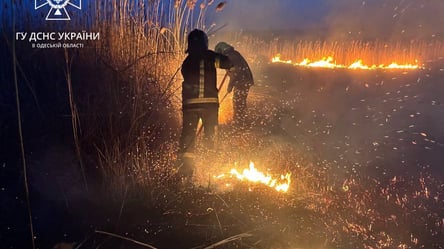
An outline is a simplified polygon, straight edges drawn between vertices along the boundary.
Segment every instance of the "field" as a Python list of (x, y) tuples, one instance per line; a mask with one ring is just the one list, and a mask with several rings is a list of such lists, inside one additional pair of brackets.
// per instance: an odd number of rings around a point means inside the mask
[[(95, 12), (64, 27), (47, 27), (48, 31), (70, 29), (81, 24), (100, 34), (101, 40), (86, 42), (83, 49), (35, 49), (26, 41), (17, 41), (12, 38), (17, 30), (38, 31), (39, 24), (31, 21), (32, 14), (10, 15), (9, 1), (2, 6), (2, 23), (0, 115), (1, 184), (0, 237), (1, 248), (33, 248), (51, 248), (58, 243), (73, 243), (66, 248), (301, 248), (308, 249), (351, 248), (444, 248), (443, 173), (444, 130), (442, 126), (444, 114), (444, 54), (442, 41), (339, 41), (279, 39), (268, 34), (228, 32), (204, 25), (204, 16), (223, 9), (223, 5), (209, 1), (204, 6), (192, 6), (192, 1), (177, 1), (181, 5), (159, 8), (160, 1), (117, 1), (111, 5), (103, 0), (89, 6)], [(180, 97), (181, 74), (177, 72), (183, 59), (186, 33), (193, 27), (204, 28), (210, 32), (210, 47), (222, 39), (234, 44), (247, 58), (254, 72), (255, 82), (248, 97), (249, 111), (247, 129), (237, 129), (231, 122), (231, 94), (221, 104), (218, 145), (215, 151), (201, 150), (193, 186), (183, 187), (172, 173), (181, 126)], [(364, 58), (371, 64), (390, 63), (393, 59), (403, 63), (418, 62), (422, 68), (414, 70), (361, 70), (310, 68), (270, 62), (277, 53), (295, 61), (333, 56), (345, 64)], [(259, 170), (277, 176), (291, 172), (291, 184), (287, 193), (280, 193), (263, 185), (243, 182), (231, 177), (216, 178), (234, 168), (246, 169), (251, 160)], [(219, 70), (219, 81), (225, 73)]]
[[(30, 156), (30, 168), (45, 167), (44, 171), (31, 173), (34, 192), (33, 206), (38, 243), (48, 244), (60, 241), (85, 241), (81, 248), (95, 248), (100, 245), (110, 248), (145, 248), (129, 241), (113, 238), (93, 231), (107, 231), (161, 248), (202, 248), (212, 245), (216, 248), (419, 248), (442, 248), (442, 174), (441, 164), (444, 132), (440, 125), (443, 112), (440, 80), (444, 76), (442, 70), (403, 72), (380, 71), (376, 72), (295, 68), (288, 65), (270, 64), (263, 67), (249, 98), (251, 129), (236, 132), (228, 123), (221, 126), (220, 150), (215, 154), (204, 154), (195, 180), (197, 187), (190, 189), (179, 189), (172, 183), (124, 185), (108, 185), (87, 194), (83, 193), (80, 171), (67, 167), (75, 162), (75, 153), (62, 144), (53, 144), (35, 151), (35, 156)], [(230, 188), (211, 177), (227, 171), (236, 161), (242, 162), (253, 160), (259, 169), (270, 169), (273, 173), (292, 172), (292, 184), (288, 193), (278, 193), (265, 187), (234, 182)], [(26, 231), (20, 224), (17, 216), (8, 216), (9, 229), (2, 234), (13, 234), (19, 230)], [(134, 176), (141, 175), (133, 165)], [(223, 240), (235, 235), (232, 242)], [(103, 196), (103, 188), (109, 190)], [(9, 235), (7, 241), (15, 241)], [(222, 240), (220, 247), (214, 244)]]

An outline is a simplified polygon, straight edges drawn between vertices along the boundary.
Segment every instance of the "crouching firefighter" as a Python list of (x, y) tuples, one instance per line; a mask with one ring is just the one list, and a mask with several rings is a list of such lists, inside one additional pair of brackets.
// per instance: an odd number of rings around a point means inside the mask
[(202, 120), (204, 135), (204, 143), (208, 148), (212, 148), (214, 144), (215, 129), (218, 124), (218, 116), (219, 104), (217, 84), (216, 68), (228, 69), (232, 67), (231, 62), (228, 57), (208, 49), (208, 37), (202, 30), (194, 29), (188, 36), (188, 47), (186, 51), (188, 55), (183, 62), (181, 72), (184, 80), (182, 84), (182, 110), (183, 116), (182, 131), (179, 143), (179, 164), (178, 173), (185, 177), (192, 176), (194, 169), (193, 163), (196, 134), (199, 119)]
[(232, 46), (224, 42), (219, 42), (215, 47), (215, 51), (224, 55), (228, 56), (234, 66), (227, 72), (230, 79), (227, 90), (229, 94), (234, 88), (233, 103), (233, 123), (239, 127), (245, 128), (246, 124), (247, 106), (247, 98), (249, 91), (250, 87), (254, 84), (253, 76), (250, 68), (247, 62), (243, 56)]

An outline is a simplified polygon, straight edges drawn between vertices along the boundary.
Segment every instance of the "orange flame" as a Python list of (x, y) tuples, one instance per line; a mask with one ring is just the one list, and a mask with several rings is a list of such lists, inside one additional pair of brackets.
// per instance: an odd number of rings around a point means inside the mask
[(346, 65), (339, 64), (334, 61), (333, 57), (329, 56), (328, 57), (324, 57), (320, 60), (316, 61), (312, 61), (307, 58), (299, 62), (294, 62), (291, 60), (282, 60), (280, 53), (271, 59), (272, 63), (280, 63), (289, 64), (297, 66), (309, 67), (332, 68), (360, 69), (368, 70), (381, 69), (409, 69), (413, 70), (422, 68), (416, 64), (399, 64), (394, 62), (388, 65), (381, 64), (379, 65), (373, 65), (369, 66), (363, 63), (361, 59), (357, 60), (348, 66)]
[[(244, 169), (241, 174), (237, 169), (231, 169), (230, 174), (236, 178), (241, 181), (245, 181), (262, 184), (274, 189), (279, 192), (288, 192), (291, 181), (291, 172), (280, 176), (280, 179), (276, 179), (269, 175), (270, 174), (265, 174), (256, 169), (253, 162), (250, 162), (248, 169)], [(221, 178), (225, 177), (225, 175), (221, 175), (216, 178)]]

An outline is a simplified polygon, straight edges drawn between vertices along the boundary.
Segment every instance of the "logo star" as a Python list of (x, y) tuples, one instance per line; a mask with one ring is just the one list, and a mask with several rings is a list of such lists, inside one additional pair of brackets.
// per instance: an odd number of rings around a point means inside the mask
[(81, 10), (81, 0), (35, 0), (35, 10), (39, 9), (47, 5), (51, 8), (50, 9), (46, 17), (46, 20), (71, 20), (71, 19), (66, 8), (66, 7), (71, 6), (80, 10)]

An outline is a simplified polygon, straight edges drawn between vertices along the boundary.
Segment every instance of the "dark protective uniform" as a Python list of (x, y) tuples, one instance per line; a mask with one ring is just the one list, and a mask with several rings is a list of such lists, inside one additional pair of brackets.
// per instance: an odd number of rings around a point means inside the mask
[[(202, 120), (206, 145), (212, 148), (214, 141), (215, 129), (218, 124), (218, 114), (219, 104), (216, 72), (216, 68), (228, 69), (233, 66), (227, 56), (222, 55), (208, 49), (208, 42), (205, 33), (199, 30), (195, 30), (190, 33), (189, 37), (188, 52), (189, 54), (183, 62), (181, 72), (183, 76), (184, 80), (182, 84), (182, 98), (183, 126), (179, 146), (179, 152), (183, 158), (192, 156), (193, 151), (195, 144), (196, 132), (199, 119)], [(203, 44), (201, 39), (204, 39)]]
[(242, 55), (231, 46), (225, 42), (221, 42), (216, 45), (215, 51), (219, 53), (228, 56), (232, 63), (233, 63), (233, 67), (228, 71), (228, 75), (230, 79), (227, 91), (230, 92), (234, 89), (233, 104), (233, 113), (234, 111), (233, 121), (237, 124), (241, 126), (245, 126), (245, 121), (247, 105), (247, 97), (251, 86), (254, 85), (253, 75), (247, 62)]

